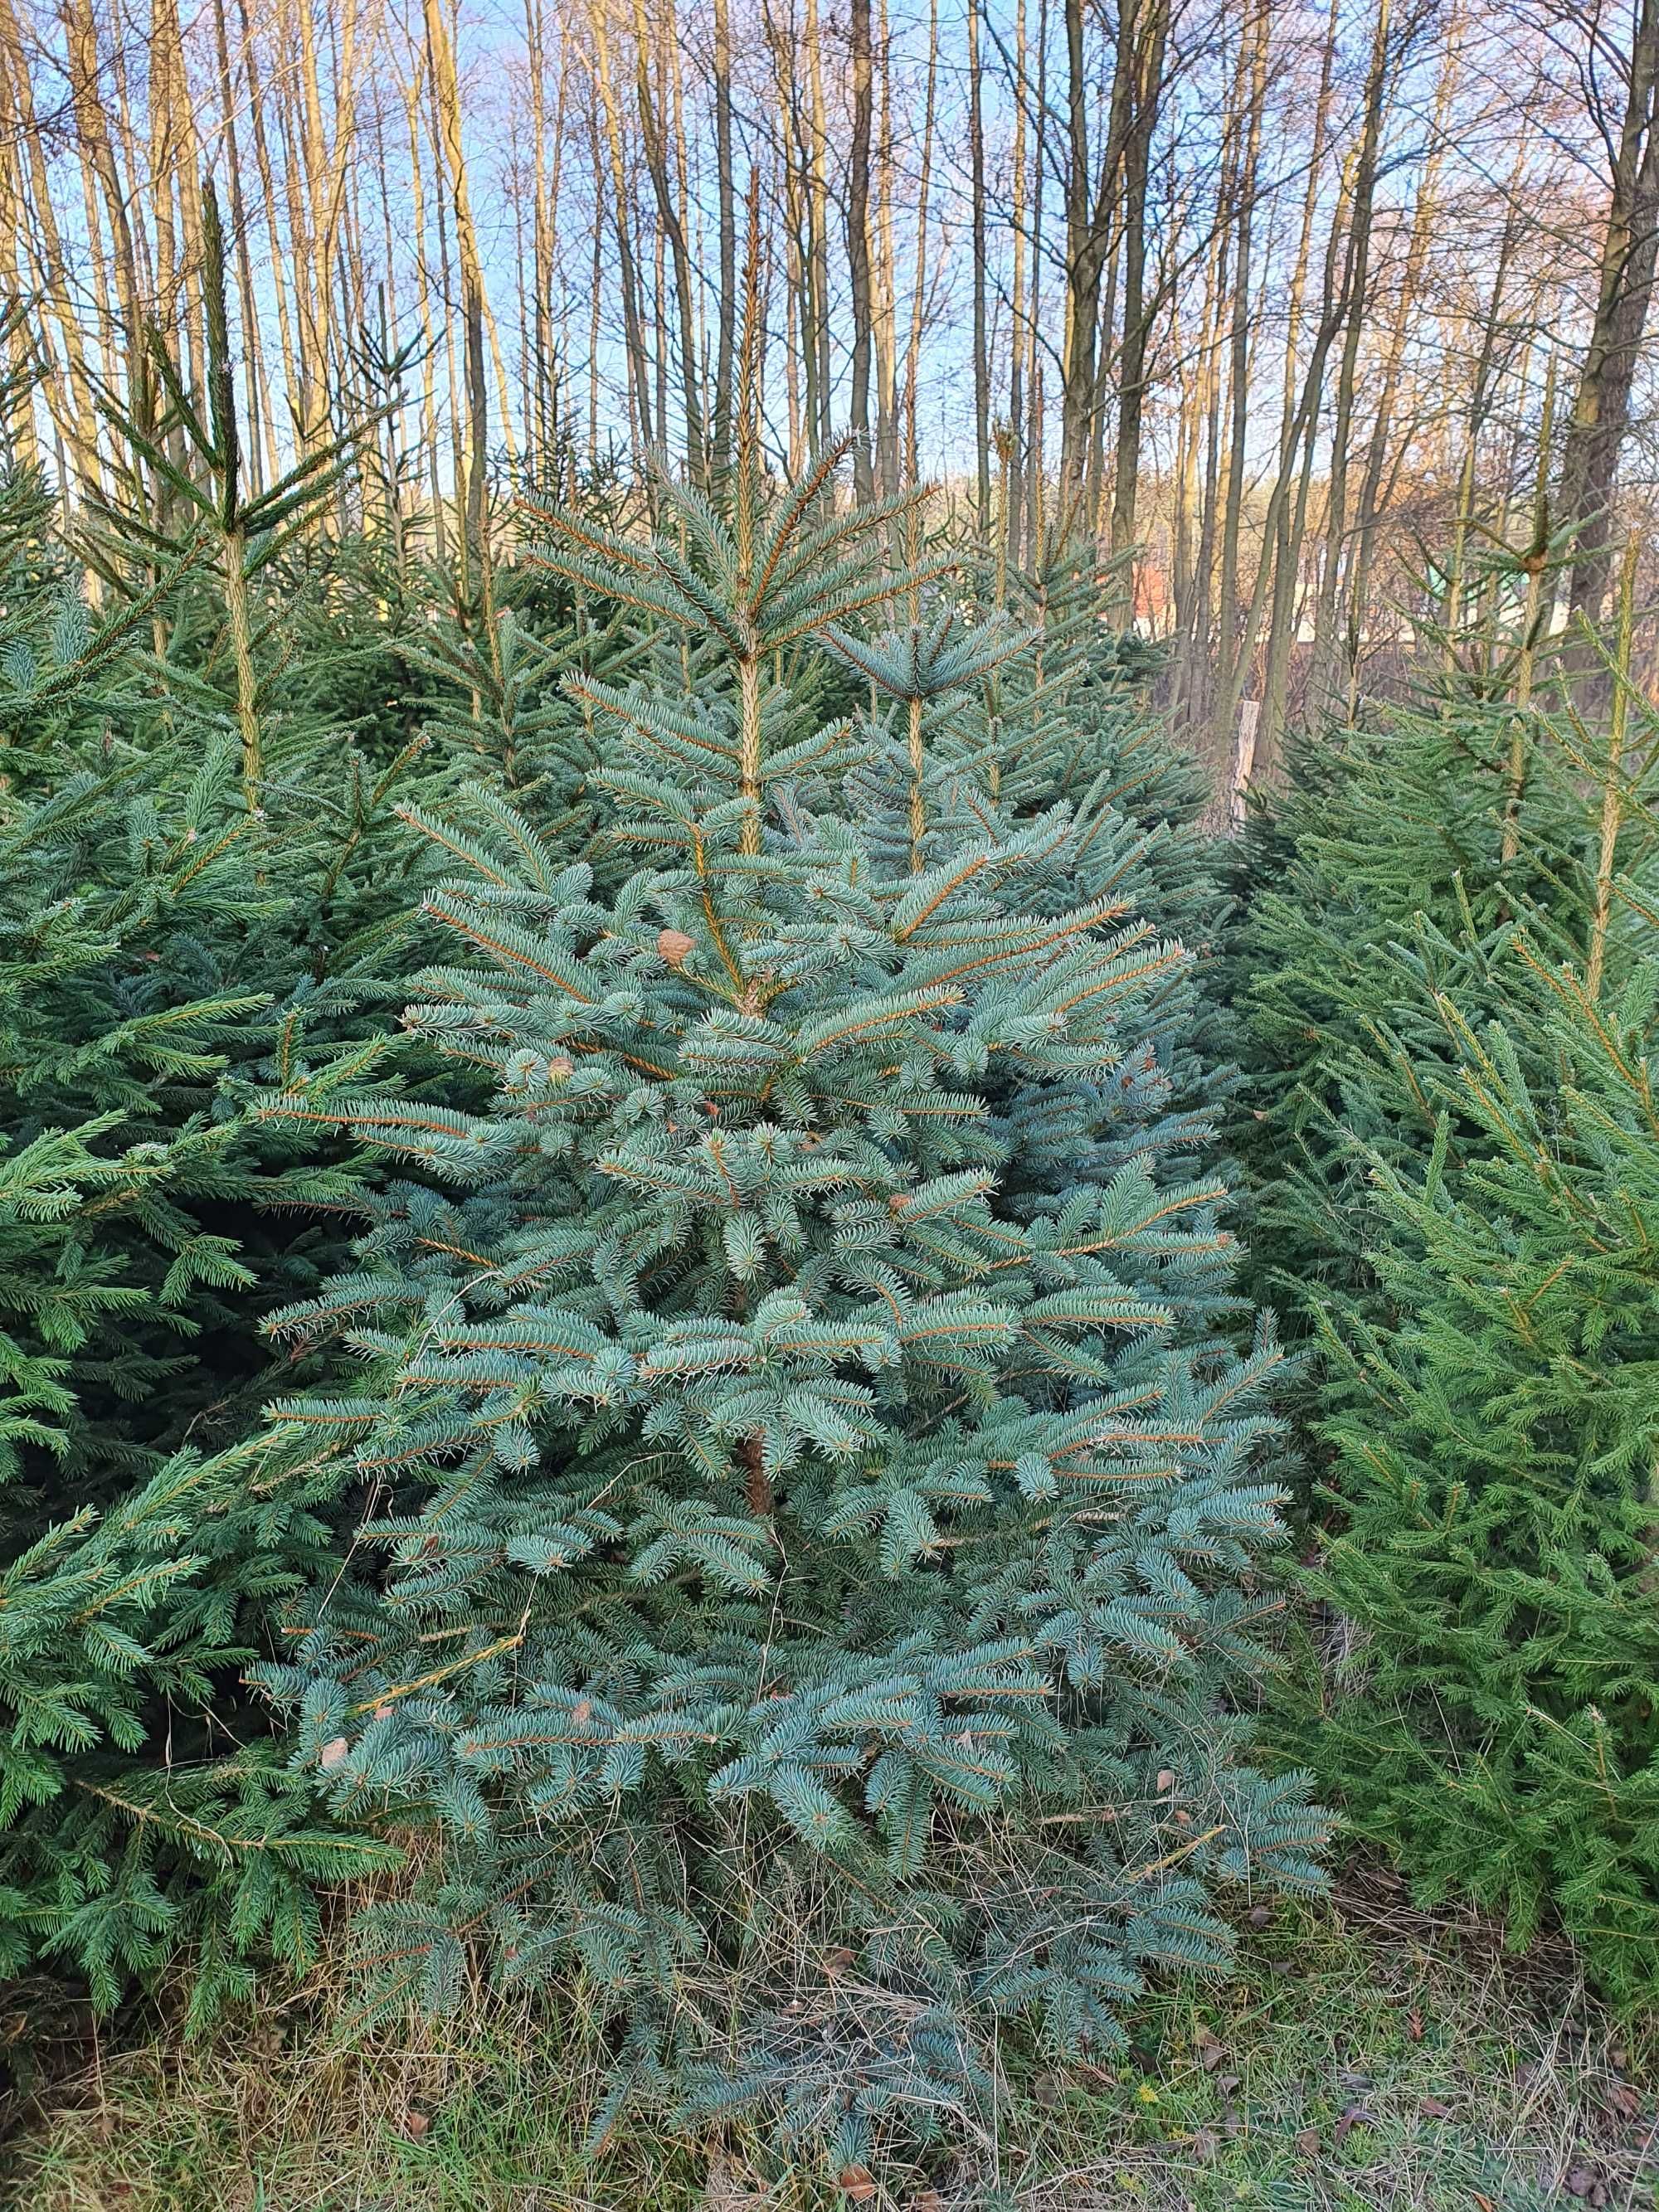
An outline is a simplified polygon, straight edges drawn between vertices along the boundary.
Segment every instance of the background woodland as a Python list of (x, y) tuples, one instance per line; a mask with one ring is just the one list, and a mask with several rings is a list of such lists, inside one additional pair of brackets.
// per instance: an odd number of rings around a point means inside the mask
[(954, 512), (1029, 566), (1045, 536), (1081, 529), (1134, 560), (1133, 613), (1173, 650), (1168, 681), (1180, 728), (1224, 772), (1245, 735), (1267, 769), (1287, 724), (1398, 689), (1434, 562), (1452, 577), (1453, 628), (1468, 611), (1459, 583), (1484, 532), (1529, 538), (1538, 499), (1585, 530), (1550, 608), (1602, 611), (1613, 540), (1651, 531), (1650, 391), (1640, 358), (1655, 258), (1656, 18), (1649, 5), (1439, 4), (1091, 7), (1079, 0), (967, 7), (571, 5), (391, 10), (369, 0), (140, 9), (66, 0), (0, 20), (0, 280), (40, 308), (9, 343), (44, 380), (11, 427), (20, 459), (49, 462), (70, 505), (114, 490), (121, 458), (99, 420), (101, 397), (143, 418), (155, 402), (143, 330), (155, 322), (175, 370), (198, 381), (205, 362), (202, 178), (214, 178), (226, 230), (247, 480), (256, 489), (386, 400), (374, 526), (441, 556), (483, 483), (554, 487), (601, 469), (632, 483), (651, 448), (716, 476), (729, 459), (744, 200), (753, 191), (777, 252), (767, 282), (763, 402), (769, 445), (787, 473), (843, 428), (854, 433), (857, 495), (922, 476), (948, 485)]

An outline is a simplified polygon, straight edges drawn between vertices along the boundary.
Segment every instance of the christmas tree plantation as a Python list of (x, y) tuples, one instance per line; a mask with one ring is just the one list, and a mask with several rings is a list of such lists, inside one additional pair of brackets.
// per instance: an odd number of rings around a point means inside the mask
[[(340, 1823), (435, 1821), (442, 1841), (410, 1893), (370, 1916), (388, 1993), (454, 2002), (476, 1947), (515, 1978), (584, 1973), (617, 2013), (619, 2100), (635, 2090), (708, 2115), (752, 2099), (854, 2163), (896, 2115), (922, 2132), (975, 2093), (990, 2021), (1024, 2013), (1063, 2048), (1117, 2036), (1113, 2008), (1157, 1968), (1225, 1960), (1225, 1904), (1255, 1883), (1310, 1884), (1322, 1825), (1294, 1779), (1269, 1781), (1244, 1764), (1233, 1700), (1258, 1670), (1256, 1565), (1279, 1533), (1257, 1465), (1277, 1357), (1267, 1340), (1244, 1357), (1215, 1333), (1232, 1257), (1215, 1186), (1162, 1145), (1149, 1028), (1190, 957), (1103, 896), (1076, 894), (1102, 824), (1063, 803), (1013, 816), (907, 712), (896, 734), (882, 697), (921, 696), (915, 638), (860, 649), (868, 615), (904, 592), (933, 644), (933, 714), (1027, 641), (1009, 624), (948, 648), (920, 575), (884, 573), (886, 513), (830, 509), (827, 466), (769, 502), (748, 445), (724, 517), (694, 491), (664, 487), (660, 532), (647, 544), (550, 515), (543, 564), (672, 640), (627, 688), (579, 684), (607, 731), (599, 872), (547, 844), (531, 812), (478, 795), (471, 818), (416, 811), (449, 869), (426, 902), (451, 951), (421, 977), (406, 1022), (433, 1050), (494, 1086), (483, 1111), (275, 1087), (261, 1109), (277, 1126), (327, 1123), (400, 1160), (350, 1271), (272, 1322), (286, 1344), (350, 1346), (365, 1364), (355, 1388), (277, 1401), (270, 1467), (330, 1465), (362, 1517), (268, 1688), (295, 1717), (297, 1759)], [(1074, 1181), (1058, 1151), (1016, 1158), (1007, 1101), (1051, 1097), (1114, 1117), (1110, 1162)], [(872, 709), (826, 725), (821, 634), (830, 630), (876, 687)]]

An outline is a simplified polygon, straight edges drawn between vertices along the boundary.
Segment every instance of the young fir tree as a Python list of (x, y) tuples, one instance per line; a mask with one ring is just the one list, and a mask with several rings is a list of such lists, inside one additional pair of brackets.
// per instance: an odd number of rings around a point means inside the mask
[(1580, 1942), (1595, 1976), (1620, 2000), (1645, 2002), (1659, 1978), (1659, 1620), (1652, 1594), (1659, 1340), (1659, 1140), (1650, 1077), (1659, 976), (1650, 793), (1653, 726), (1620, 677), (1610, 742), (1561, 709), (1456, 689), (1340, 746), (1287, 794), (1276, 830), (1279, 868), (1253, 905), (1243, 951), (1258, 1049), (1253, 1164), (1267, 1186), (1257, 1252), (1297, 1297), (1320, 1354), (1305, 1413), (1323, 1468), (1315, 1590), (1338, 1624), (1338, 1653), (1289, 1737), (1360, 1832), (1393, 1850), (1425, 1897), (1459, 1889), (1503, 1911), (1518, 1942), (1552, 1910)]
[[(293, 1486), (280, 1498), (252, 1485), (249, 1454), (211, 1462), (180, 1448), (247, 1425), (234, 1409), (267, 1360), (254, 1332), (261, 1311), (327, 1268), (331, 1242), (312, 1222), (359, 1212), (362, 1176), (247, 1122), (225, 1085), (276, 1077), (300, 1030), (293, 1006), (278, 1016), (287, 898), (252, 858), (235, 749), (191, 760), (159, 723), (139, 640), (176, 578), (94, 623), (61, 562), (43, 576), (14, 558), (4, 573), (0, 725), (9, 783), (0, 796), (0, 1979), (36, 1966), (73, 1974), (102, 2007), (189, 1946), (198, 2018), (252, 1983), (251, 1957), (272, 1951), (295, 1967), (314, 1955), (317, 1882), (386, 1864), (384, 1845), (328, 1835), (276, 1753), (269, 1727), (234, 1687), (270, 1607), (317, 1571), (330, 1532)], [(18, 551), (40, 489), (19, 480), (0, 486), (0, 546)]]
[(56, 537), (46, 488), (24, 476), (0, 483), (0, 1977), (40, 1966), (76, 1977), (102, 2006), (189, 1947), (198, 2017), (249, 1981), (252, 1959), (271, 1950), (297, 1966), (312, 1954), (315, 1881), (386, 1863), (384, 1845), (331, 1841), (273, 1751), (268, 1713), (239, 1684), (277, 1602), (317, 1572), (331, 1533), (301, 1486), (259, 1490), (244, 1458), (203, 1459), (251, 1427), (271, 1356), (258, 1322), (334, 1271), (362, 1211), (362, 1176), (336, 1138), (276, 1131), (243, 1111), (251, 1090), (349, 1069), (360, 1085), (388, 1047), (379, 1015), (426, 852), (392, 809), (422, 748), (406, 744), (376, 763), (302, 705), (321, 680), (266, 624), (240, 657), (230, 560), (249, 595), (283, 574), (283, 501), (242, 503), (222, 320), (213, 325), (213, 403), (135, 429), (131, 487), (150, 504), (110, 509), (99, 533), (100, 608), (88, 611), (79, 562)]
[(988, 1088), (1133, 1090), (1148, 1003), (1188, 956), (1101, 898), (1022, 907), (1073, 822), (1064, 807), (1014, 823), (988, 804), (960, 831), (896, 840), (830, 781), (861, 740), (803, 708), (824, 685), (811, 642), (924, 580), (882, 574), (884, 508), (838, 514), (825, 500), (831, 461), (768, 501), (746, 409), (728, 520), (691, 489), (665, 489), (662, 532), (641, 544), (550, 514), (544, 562), (660, 631), (649, 684), (582, 686), (614, 732), (611, 840), (635, 867), (607, 891), (501, 804), (488, 836), (428, 822), (455, 869), (427, 901), (454, 947), (405, 1018), (418, 1034), (497, 1086), (485, 1113), (272, 1094), (272, 1119), (333, 1121), (419, 1169), (386, 1193), (356, 1270), (272, 1324), (299, 1346), (343, 1338), (368, 1363), (356, 1390), (278, 1401), (274, 1450), (307, 1465), (331, 1453), (366, 1516), (270, 1688), (298, 1714), (297, 1758), (340, 1819), (434, 1819), (445, 1840), (415, 1891), (374, 1917), (393, 1989), (452, 2002), (476, 1942), (519, 1979), (580, 1966), (621, 2021), (619, 2082), (705, 2115), (760, 2099), (856, 2169), (884, 2122), (925, 2128), (976, 2092), (977, 2021), (1030, 2013), (1060, 2046), (1120, 2039), (1113, 2008), (1158, 1968), (1225, 1960), (1222, 1899), (1254, 1882), (1311, 1883), (1321, 1825), (1296, 1783), (1252, 1772), (1227, 1698), (1256, 1672), (1255, 1562), (1278, 1538), (1272, 1492), (1255, 1475), (1271, 1352), (1239, 1359), (1201, 1326), (1228, 1274), (1211, 1188), (1162, 1180), (1122, 1133), (1112, 1173), (1012, 1199), (1022, 1170)]
[[(236, 1394), (269, 1357), (253, 1334), (262, 1304), (319, 1278), (341, 1245), (293, 1210), (307, 1194), (330, 1216), (349, 1212), (356, 1176), (289, 1177), (308, 1152), (247, 1122), (238, 1103), (251, 1085), (290, 1080), (347, 1049), (374, 1060), (386, 1046), (377, 1018), (425, 860), (391, 803), (422, 749), (407, 745), (380, 769), (317, 729), (273, 811), (248, 806), (246, 743), (214, 696), (211, 666), (225, 641), (210, 631), (197, 666), (196, 601), (214, 564), (210, 533), (139, 526), (121, 538), (111, 509), (98, 533), (105, 589), (94, 617), (80, 563), (52, 532), (52, 501), (41, 484), (15, 477), (0, 485), (0, 1064), (7, 1080), (0, 1130), (20, 1191), (46, 1160), (62, 1204), (21, 1199), (3, 1305), (20, 1324), (9, 1340), (17, 1406), (43, 1389), (55, 1413), (41, 1443), (76, 1502), (104, 1503), (123, 1480), (160, 1462), (184, 1434), (215, 1444), (246, 1431)], [(234, 503), (235, 434), (221, 424), (221, 456)]]

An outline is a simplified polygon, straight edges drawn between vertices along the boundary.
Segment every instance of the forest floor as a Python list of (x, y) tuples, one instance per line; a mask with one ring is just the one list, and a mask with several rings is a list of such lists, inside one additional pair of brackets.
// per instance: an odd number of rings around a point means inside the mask
[[(1262, 2207), (1282, 2212), (1423, 2206), (1437, 2212), (1571, 2212), (1577, 2204), (1652, 2212), (1659, 2206), (1659, 2070), (1586, 1996), (1564, 1956), (1507, 1959), (1472, 1916), (1414, 1911), (1389, 1878), (1370, 1876), (1315, 1909), (1290, 1908), (1243, 1935), (1237, 1974), (1223, 1985), (1181, 1984), (1127, 2014), (1133, 2045), (1115, 2063), (1049, 2068), (1035, 2055), (1008, 2062), (1005, 2096), (977, 2147), (957, 2167), (884, 2179), (860, 2198), (881, 2212), (962, 2212), (994, 2204), (1024, 2212)], [(444, 2031), (361, 2037), (337, 1997), (285, 2008), (265, 2027), (194, 2047), (169, 2036), (102, 2057), (34, 2097), (0, 2145), (0, 2207), (9, 2212), (825, 2212), (848, 2201), (823, 2175), (796, 2172), (765, 2186), (762, 2155), (736, 2136), (692, 2142), (628, 2132), (591, 2164), (581, 2153), (600, 2079), (593, 2035), (568, 2017), (542, 2021), (489, 2004)]]

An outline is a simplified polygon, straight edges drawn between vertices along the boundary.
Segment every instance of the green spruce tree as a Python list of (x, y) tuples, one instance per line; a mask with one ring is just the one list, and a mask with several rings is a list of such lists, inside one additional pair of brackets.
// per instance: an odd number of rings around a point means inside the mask
[(1256, 1256), (1300, 1314), (1316, 1356), (1302, 1409), (1315, 1454), (1310, 1589), (1323, 1610), (1285, 1735), (1359, 1832), (1393, 1852), (1425, 1898), (1461, 1891), (1501, 1911), (1518, 1944), (1553, 1914), (1578, 1939), (1595, 1978), (1621, 2002), (1646, 2002), (1659, 1978), (1659, 1618), (1654, 1596), (1659, 1276), (1654, 1260), (1659, 1158), (1650, 1076), (1659, 980), (1651, 805), (1655, 724), (1628, 683), (1628, 632), (1614, 665), (1612, 728), (1587, 729), (1565, 702), (1489, 651), (1440, 696), (1310, 752), (1277, 813), (1241, 957), (1255, 1045), (1244, 1144), (1261, 1191)]
[(269, 1714), (240, 1684), (283, 1601), (319, 1572), (333, 1532), (301, 1486), (262, 1491), (234, 1442), (255, 1425), (271, 1354), (258, 1321), (336, 1270), (364, 1212), (364, 1174), (332, 1131), (276, 1130), (245, 1110), (252, 1092), (271, 1084), (362, 1082), (392, 1048), (384, 1022), (428, 849), (394, 811), (429, 749), (422, 738), (352, 745), (318, 711), (336, 642), (283, 634), (272, 603), (310, 555), (284, 523), (341, 487), (350, 451), (261, 500), (244, 500), (222, 316), (210, 317), (212, 391), (200, 406), (163, 378), (155, 416), (129, 422), (127, 497), (110, 504), (95, 534), (96, 606), (44, 484), (25, 475), (0, 482), (0, 1972), (62, 1972), (106, 2007), (185, 1951), (195, 1960), (194, 2016), (205, 2019), (271, 1952), (297, 1967), (314, 1953), (316, 1880), (389, 1863), (384, 1844), (329, 1838), (275, 1750)]
[(268, 1357), (254, 1332), (261, 1312), (327, 1270), (339, 1237), (313, 1224), (361, 1216), (362, 1174), (248, 1121), (234, 1091), (294, 1065), (310, 975), (294, 981), (289, 895), (255, 860), (234, 745), (193, 759), (166, 726), (149, 684), (149, 624), (179, 582), (178, 566), (95, 622), (65, 561), (42, 570), (28, 549), (40, 488), (16, 479), (0, 487), (0, 545), (9, 549), (0, 661), (0, 1978), (38, 1967), (70, 1974), (104, 2008), (188, 1948), (198, 2020), (252, 1984), (252, 1960), (272, 1952), (295, 1968), (315, 1955), (317, 1881), (384, 1866), (393, 1855), (370, 1838), (330, 1838), (286, 1771), (264, 1716), (236, 1686), (271, 1607), (318, 1571), (331, 1532), (294, 1488), (278, 1498), (255, 1486), (249, 1453), (207, 1461), (200, 1451), (249, 1427)]

